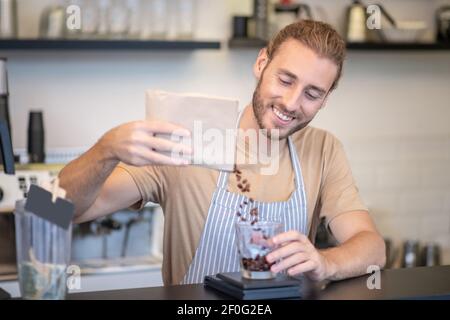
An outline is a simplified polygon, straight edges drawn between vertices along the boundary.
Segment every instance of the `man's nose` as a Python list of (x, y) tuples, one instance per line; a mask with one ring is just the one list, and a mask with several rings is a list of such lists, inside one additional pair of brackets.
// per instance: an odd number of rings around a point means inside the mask
[(288, 112), (293, 112), (297, 111), (298, 108), (300, 103), (301, 92), (302, 92), (300, 88), (294, 88), (290, 90), (283, 96), (283, 103)]

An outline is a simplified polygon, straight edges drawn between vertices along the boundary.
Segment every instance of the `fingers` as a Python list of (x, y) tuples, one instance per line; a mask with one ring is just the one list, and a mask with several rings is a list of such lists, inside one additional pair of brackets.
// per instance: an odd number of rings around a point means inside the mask
[[(171, 123), (159, 121), (134, 121), (117, 127), (109, 131), (104, 137), (105, 145), (112, 150), (112, 155), (119, 160), (131, 165), (141, 166), (154, 164), (165, 165), (184, 165), (190, 163), (186, 159), (187, 156), (192, 154), (192, 148), (181, 141), (173, 141), (172, 137), (178, 136), (178, 140), (182, 137), (190, 136), (190, 132), (180, 126)], [(157, 133), (161, 135), (167, 135), (168, 139), (153, 136)], [(167, 155), (160, 153), (172, 153)]]
[(294, 253), (301, 252), (308, 252), (308, 247), (307, 247), (302, 243), (298, 241), (296, 241), (288, 244), (277, 249), (273, 251), (267, 255), (267, 261), (271, 263), (294, 254)]
[[(192, 155), (192, 148), (177, 141), (173, 141), (171, 138), (174, 136), (189, 137), (191, 133), (187, 129), (175, 124), (167, 122), (155, 121), (143, 121), (146, 131), (143, 138), (141, 135), (141, 138), (145, 144), (147, 144), (149, 148), (155, 151), (166, 152), (172, 152), (173, 155), (179, 156), (181, 153), (187, 155)], [(155, 134), (159, 134), (164, 137), (156, 137)]]
[(150, 137), (148, 140), (149, 146), (154, 150), (164, 152), (170, 151), (172, 154), (179, 155), (180, 153), (188, 155), (192, 155), (192, 148), (188, 146), (165, 139), (156, 137)]
[(165, 122), (153, 120), (148, 120), (144, 122), (148, 125), (147, 126), (148, 130), (153, 133), (158, 133), (173, 134), (178, 136), (182, 136), (189, 137), (190, 135), (190, 131), (183, 127), (169, 122)]
[(281, 233), (271, 238), (271, 243), (275, 244), (275, 245), (293, 241), (299, 241), (306, 244), (310, 244), (308, 237), (301, 233), (297, 231), (292, 230), (282, 233)]
[(314, 270), (317, 268), (317, 264), (316, 262), (312, 260), (309, 260), (305, 262), (297, 265), (293, 267), (288, 269), (288, 274), (292, 276), (297, 274), (309, 272)]
[(309, 255), (305, 253), (300, 252), (291, 255), (277, 263), (271, 267), (271, 271), (276, 273), (287, 269), (294, 266), (305, 262), (308, 261)]
[(285, 270), (291, 275), (310, 271), (315, 269), (317, 264), (315, 260), (315, 248), (309, 240), (307, 236), (297, 231), (294, 230), (285, 232), (272, 237), (269, 241), (274, 245), (278, 245), (279, 247), (266, 256), (269, 263), (279, 261), (271, 267), (271, 271), (276, 273)]

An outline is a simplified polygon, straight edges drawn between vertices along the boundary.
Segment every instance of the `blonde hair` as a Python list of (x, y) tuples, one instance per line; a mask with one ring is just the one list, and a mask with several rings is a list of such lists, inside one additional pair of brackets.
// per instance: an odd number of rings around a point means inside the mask
[(282, 43), (289, 39), (294, 39), (299, 41), (320, 56), (327, 58), (334, 62), (338, 66), (338, 71), (335, 79), (331, 87), (330, 91), (335, 89), (342, 74), (343, 65), (346, 54), (346, 45), (343, 39), (332, 26), (326, 23), (312, 20), (301, 20), (287, 26), (280, 31), (272, 38), (267, 47), (267, 54), (270, 61), (275, 55)]

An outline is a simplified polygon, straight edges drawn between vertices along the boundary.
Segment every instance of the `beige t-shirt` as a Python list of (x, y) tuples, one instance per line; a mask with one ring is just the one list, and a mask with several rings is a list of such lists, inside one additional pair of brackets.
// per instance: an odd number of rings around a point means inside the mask
[[(118, 166), (127, 171), (134, 180), (142, 196), (142, 201), (134, 205), (134, 209), (142, 207), (148, 201), (159, 203), (163, 209), (165, 218), (163, 249), (163, 280), (165, 285), (180, 284), (193, 258), (203, 230), (213, 193), (216, 188), (219, 171), (193, 166), (182, 167), (160, 166), (132, 167), (122, 163)], [(307, 200), (308, 222), (308, 231), (311, 238), (311, 223), (313, 215), (326, 218), (327, 224), (338, 215), (355, 210), (367, 210), (360, 197), (341, 143), (331, 134), (323, 130), (307, 126), (291, 136), (296, 149), (301, 166)], [(250, 168), (240, 168), (242, 174), (251, 184), (251, 190), (246, 195), (258, 201), (270, 202), (287, 200), (294, 189), (294, 173), (287, 144), (280, 150), (279, 169), (276, 175), (260, 175), (258, 171)], [(228, 189), (231, 192), (239, 192), (234, 174), (229, 174)]]

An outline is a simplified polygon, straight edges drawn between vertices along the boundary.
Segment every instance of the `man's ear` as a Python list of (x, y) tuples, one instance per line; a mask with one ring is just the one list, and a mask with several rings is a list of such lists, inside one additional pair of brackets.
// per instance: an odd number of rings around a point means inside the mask
[(268, 62), (267, 50), (268, 49), (264, 48), (260, 50), (257, 58), (254, 64), (253, 69), (254, 76), (259, 80), (265, 67), (267, 66)]

